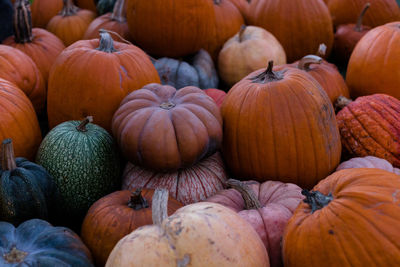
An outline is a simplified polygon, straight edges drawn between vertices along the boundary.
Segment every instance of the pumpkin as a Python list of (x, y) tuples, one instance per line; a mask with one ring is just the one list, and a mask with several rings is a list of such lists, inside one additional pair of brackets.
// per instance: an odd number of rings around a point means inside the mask
[(1, 27), (0, 34), (0, 43), (7, 37), (11, 35), (12, 35), (13, 31), (12, 22), (13, 14), (13, 10), (12, 5), (9, 0), (0, 0), (0, 23)]
[[(82, 39), (91, 39), (98, 38), (98, 34), (100, 29), (104, 29), (109, 31), (118, 33), (122, 38), (127, 39), (132, 39), (130, 34), (126, 20), (125, 9), (124, 11), (125, 0), (117, 0), (112, 13), (107, 13), (97, 18), (91, 22), (84, 35)], [(118, 41), (120, 39), (113, 39)]]
[(155, 56), (162, 57), (171, 57), (175, 58), (189, 55), (196, 52), (208, 44), (213, 36), (210, 32), (213, 28), (215, 18), (212, 0), (176, 0), (172, 1), (158, 0), (149, 0), (145, 1), (139, 0), (131, 0), (127, 2), (127, 21), (134, 41), (147, 52)]
[(262, 242), (253, 228), (243, 219), (230, 209), (216, 203), (198, 203), (189, 205), (179, 209), (171, 216), (167, 216), (167, 205), (168, 193), (166, 189), (156, 190), (153, 198), (152, 211), (154, 225), (150, 225), (139, 228), (119, 241), (112, 251), (105, 267), (118, 266), (220, 266), (257, 266), (269, 267), (268, 255)]
[[(138, 189), (132, 192), (127, 190), (117, 191), (106, 196), (95, 202), (90, 208), (83, 222), (82, 227), (81, 236), (83, 241), (88, 247), (92, 253), (95, 263), (99, 266), (104, 266), (110, 253), (119, 240), (133, 231), (142, 226), (152, 224), (152, 214), (151, 207), (154, 190), (146, 189)], [(168, 203), (168, 214), (171, 215), (178, 209), (183, 206), (181, 203), (169, 196)]]
[(226, 92), (219, 89), (211, 88), (207, 89), (205, 89), (204, 92), (213, 99), (216, 103), (218, 107), (222, 107), (220, 106), (222, 105), (224, 98), (225, 100)]
[[(63, 7), (63, 0), (35, 0), (33, 1), (29, 1), (32, 3), (31, 8), (32, 23), (33, 27), (43, 28), (47, 28), (46, 27), (49, 21), (61, 11)], [(14, 1), (18, 3), (19, 0)]]
[(42, 140), (38, 120), (31, 102), (23, 92), (11, 82), (0, 78), (0, 140), (3, 140), (7, 138), (13, 139), (15, 156), (22, 157), (32, 160)]
[(112, 12), (115, 4), (116, 2), (116, 0), (99, 0), (96, 5), (96, 8), (99, 15), (102, 15), (109, 12)]
[(365, 157), (361, 157), (353, 158), (347, 161), (343, 162), (337, 167), (336, 171), (343, 170), (341, 169), (360, 168), (376, 168), (384, 170), (395, 173), (399, 175), (400, 175), (400, 169), (398, 168), (394, 168), (387, 160), (380, 158), (372, 156), (367, 156)]
[(111, 136), (102, 128), (97, 125), (90, 123), (93, 120), (89, 117), (82, 121), (68, 121), (61, 124), (51, 130), (44, 139), (39, 148), (36, 159), (37, 163), (41, 165), (52, 175), (59, 192), (59, 196), (55, 202), (57, 209), (55, 213), (56, 219), (64, 225), (70, 225), (74, 227), (81, 224), (82, 220), (90, 206), (96, 201), (105, 195), (112, 192), (117, 189), (120, 183), (121, 165), (119, 154), (116, 144)]
[(286, 53), (288, 63), (299, 59), (305, 55), (314, 53), (317, 49), (319, 44), (323, 43), (327, 45), (327, 55), (329, 55), (333, 44), (334, 36), (332, 22), (327, 6), (321, 0), (300, 0), (296, 1), (288, 0), (277, 0), (273, 1), (265, 0), (252, 0), (250, 4), (247, 19), (249, 24), (262, 27), (274, 35), (282, 45)]
[(400, 21), (386, 24), (375, 28), (371, 30), (359, 41), (354, 49), (349, 61), (346, 77), (346, 81), (349, 87), (352, 98), (379, 93), (388, 94), (400, 99), (400, 92), (399, 88), (400, 80)]
[(189, 57), (184, 60), (178, 60), (170, 58), (161, 58), (153, 62), (154, 65), (160, 77), (161, 83), (165, 85), (170, 85), (178, 89), (188, 86), (194, 86), (203, 89), (210, 88), (218, 86), (218, 77), (212, 59), (207, 51), (202, 49), (193, 56)]
[(339, 129), (341, 136), (342, 144), (350, 154), (357, 157), (374, 156), (385, 159), (396, 167), (400, 167), (400, 100), (388, 95), (380, 94), (375, 94), (358, 98), (354, 101), (349, 100), (346, 106), (337, 114), (337, 118)]
[(335, 33), (334, 40), (333, 52), (335, 60), (340, 64), (347, 65), (352, 52), (355, 46), (358, 42), (371, 28), (370, 26), (362, 25), (362, 20), (366, 11), (367, 11), (371, 3), (367, 3), (364, 7), (359, 16), (356, 24), (349, 24), (339, 25)]
[(283, 256), (284, 266), (322, 266), (347, 266), (400, 266), (400, 232), (398, 228), (400, 221), (400, 176), (380, 169), (348, 169), (336, 172), (320, 182), (311, 192), (304, 190), (305, 199), (296, 209), (285, 230), (283, 241)]
[(243, 182), (231, 179), (226, 182), (233, 189), (228, 189), (220, 191), (215, 195), (205, 200), (207, 202), (217, 203), (229, 208), (238, 213), (238, 215), (247, 221), (257, 232), (264, 244), (268, 252), (270, 262), (270, 266), (275, 267), (283, 266), (281, 256), (281, 240), (285, 226), (300, 202), (303, 198), (301, 194), (301, 188), (294, 184), (287, 184), (277, 181), (267, 181), (261, 184), (255, 181), (249, 181)]
[(251, 177), (257, 181), (276, 180), (293, 183), (306, 188), (310, 188), (336, 168), (340, 160), (341, 150), (340, 137), (332, 104), (327, 95), (316, 80), (306, 73), (297, 69), (288, 67), (277, 71), (273, 71), (273, 62), (270, 61), (267, 69), (261, 69), (250, 74), (237, 83), (228, 93), (222, 105), (221, 110), (224, 123), (223, 154), (227, 165), (234, 177), (241, 178)]
[(36, 65), (29, 56), (17, 49), (6, 45), (0, 45), (0, 77), (13, 83), (19, 87), (28, 97), (31, 101), (35, 109), (38, 114), (42, 112), (45, 106), (46, 96), (46, 85), (41, 74)]
[(247, 15), (247, 14), (249, 7), (249, 3), (252, 1), (250, 0), (230, 0), (237, 8), (240, 11), (246, 21)]
[[(65, 45), (68, 46), (77, 41), (81, 39), (86, 31), (90, 23), (95, 19), (96, 15), (93, 11), (81, 9), (74, 5), (72, 0), (63, 0), (64, 5), (62, 11), (57, 15), (52, 18), (47, 25), (46, 29), (54, 34), (62, 40)], [(73, 25), (73, 27), (70, 26)]]
[(213, 100), (198, 88), (189, 86), (178, 90), (168, 85), (148, 84), (141, 89), (131, 93), (122, 101), (120, 106), (114, 115), (112, 123), (112, 131), (125, 157), (132, 163), (151, 170), (167, 172), (189, 167), (206, 157), (215, 153), (220, 147), (222, 140), (222, 118), (218, 107)]
[(159, 82), (158, 74), (147, 55), (140, 49), (135, 46), (113, 41), (107, 32), (101, 31), (100, 39), (78, 41), (63, 51), (54, 64), (50, 75), (48, 89), (48, 116), (50, 129), (65, 121), (82, 119), (89, 115), (93, 115), (97, 124), (109, 131), (111, 127), (112, 116), (125, 96), (130, 92), (152, 82)]
[(395, 0), (329, 0), (327, 5), (332, 16), (334, 27), (344, 24), (353, 23), (356, 21), (360, 11), (366, 3), (370, 3), (372, 11), (367, 13), (363, 21), (367, 25), (372, 27), (376, 27), (390, 22), (400, 20), (400, 9), (398, 5)]
[(79, 7), (83, 9), (92, 10), (90, 11), (97, 12), (96, 3), (99, 1), (97, 0), (74, 0), (75, 4)]
[(69, 229), (64, 227), (55, 227), (43, 220), (39, 219), (32, 219), (22, 223), (16, 229), (12, 224), (5, 222), (0, 222), (0, 234), (2, 238), (0, 245), (1, 256), (0, 257), (0, 265), (5, 267), (20, 266), (63, 266), (90, 267), (94, 266), (92, 260), (90, 252), (82, 242), (78, 235)]
[(213, 155), (204, 159), (192, 167), (184, 169), (180, 169), (176, 172), (162, 173), (141, 168), (128, 162), (123, 173), (122, 184), (122, 188), (128, 190), (133, 190), (136, 188), (144, 188), (155, 189), (159, 187), (167, 188), (173, 197), (185, 205), (198, 202), (212, 196), (224, 188), (224, 184), (227, 179), (227, 174), (225, 170), (223, 160), (218, 152)]
[[(14, 36), (9, 37), (3, 41), (3, 44), (11, 46), (18, 49), (28, 55), (35, 63), (42, 75), (46, 84), (47, 82), (50, 69), (55, 60), (65, 47), (62, 41), (55, 35), (43, 29), (37, 28), (32, 28), (32, 22), (30, 18), (30, 10), (29, 1), (21, 0), (17, 0), (14, 6)], [(50, 0), (55, 2), (54, 0)]]
[(250, 73), (266, 66), (269, 60), (273, 60), (277, 65), (286, 64), (286, 55), (284, 49), (276, 38), (270, 33), (262, 28), (254, 26), (243, 26), (238, 33), (228, 40), (224, 45), (219, 55), (218, 62), (218, 67), (221, 78), (228, 86), (232, 86)]

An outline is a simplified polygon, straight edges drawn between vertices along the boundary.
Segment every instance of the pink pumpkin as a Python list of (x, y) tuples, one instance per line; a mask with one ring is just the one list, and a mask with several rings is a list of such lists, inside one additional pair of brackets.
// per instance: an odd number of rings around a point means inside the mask
[(365, 157), (359, 157), (353, 158), (347, 161), (343, 162), (337, 167), (336, 171), (343, 170), (341, 169), (358, 168), (375, 168), (385, 170), (400, 175), (400, 169), (398, 168), (394, 168), (387, 160), (380, 158), (372, 156), (367, 156)]
[(213, 88), (208, 88), (210, 89), (205, 89), (204, 92), (213, 99), (216, 103), (218, 107), (221, 107), (222, 103), (225, 98), (226, 94), (226, 92), (222, 90)]

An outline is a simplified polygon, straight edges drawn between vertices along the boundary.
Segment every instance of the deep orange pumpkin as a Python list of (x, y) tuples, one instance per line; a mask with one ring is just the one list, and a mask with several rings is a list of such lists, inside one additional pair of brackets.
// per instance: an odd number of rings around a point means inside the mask
[(241, 13), (246, 21), (247, 18), (247, 14), (249, 7), (249, 3), (252, 1), (250, 0), (230, 0), (238, 9)]
[[(32, 21), (33, 27), (46, 28), (47, 25), (51, 18), (57, 15), (61, 10), (63, 6), (63, 0), (34, 0), (31, 7), (32, 13)], [(19, 0), (15, 1), (16, 2)]]

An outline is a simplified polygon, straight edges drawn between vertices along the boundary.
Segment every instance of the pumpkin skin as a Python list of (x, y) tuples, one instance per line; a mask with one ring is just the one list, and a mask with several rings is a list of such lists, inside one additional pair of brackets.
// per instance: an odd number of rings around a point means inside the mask
[(223, 154), (225, 160), (234, 177), (240, 178), (251, 177), (257, 181), (274, 180), (293, 183), (306, 188), (310, 188), (334, 170), (339, 165), (341, 150), (340, 137), (332, 104), (326, 94), (316, 80), (306, 73), (297, 69), (288, 67), (278, 71), (272, 71), (272, 62), (270, 62), (267, 70), (263, 69), (251, 73), (235, 85), (228, 93), (221, 108), (222, 117), (224, 121)]
[(388, 171), (400, 175), (400, 169), (398, 168), (394, 168), (387, 160), (380, 158), (372, 156), (367, 156), (365, 157), (361, 157), (353, 158), (347, 161), (343, 162), (337, 167), (336, 171), (343, 170), (341, 169), (360, 168), (376, 168)]
[(150, 188), (148, 189), (164, 188), (168, 189), (171, 195), (176, 199), (185, 205), (195, 203), (205, 199), (215, 194), (224, 188), (224, 184), (228, 177), (220, 154), (218, 152), (213, 155), (201, 161), (195, 165), (189, 168), (179, 170), (175, 172), (165, 173), (161, 173), (144, 169), (128, 162), (123, 173), (122, 184), (122, 189), (133, 190), (136, 188)]
[(212, 59), (207, 51), (202, 49), (193, 56), (186, 58), (185, 61), (168, 58), (161, 58), (153, 62), (154, 65), (160, 77), (161, 83), (164, 85), (169, 85), (178, 89), (188, 86), (194, 86), (203, 89), (217, 87), (219, 82), (217, 73), (214, 66)]
[(226, 96), (226, 92), (219, 89), (211, 88), (204, 90), (206, 94), (212, 98), (216, 103), (218, 107), (221, 107), (222, 103)]
[(287, 184), (276, 181), (267, 181), (261, 184), (255, 181), (245, 181), (244, 183), (252, 192), (252, 196), (253, 200), (257, 201), (260, 207), (248, 207), (239, 190), (233, 189), (228, 189), (220, 191), (215, 195), (205, 200), (207, 202), (217, 203), (229, 208), (238, 213), (238, 215), (247, 221), (256, 231), (265, 245), (269, 256), (270, 266), (275, 267), (283, 266), (281, 256), (281, 239), (286, 225), (298, 205), (303, 198), (301, 194), (301, 188), (294, 184)]
[(10, 137), (13, 140), (15, 156), (18, 157), (22, 157), (33, 160), (37, 150), (42, 140), (41, 133), (38, 120), (31, 102), (23, 92), (11, 82), (0, 78), (0, 141)]
[(72, 0), (64, 0), (64, 6), (61, 12), (57, 15), (52, 18), (47, 25), (46, 29), (54, 34), (62, 40), (66, 47), (77, 41), (81, 39), (85, 33), (90, 23), (95, 19), (96, 15), (93, 11), (82, 9), (80, 9), (73, 4)]
[[(48, 116), (50, 129), (60, 123), (70, 120), (80, 120), (91, 114), (94, 118), (94, 122), (110, 132), (112, 118), (120, 103), (127, 94), (151, 82), (159, 82), (159, 77), (148, 56), (140, 49), (135, 46), (113, 41), (108, 33), (102, 33), (100, 39), (78, 41), (63, 51), (54, 64), (50, 74), (48, 89)], [(95, 48), (99, 47), (100, 51)]]
[[(119, 241), (111, 253), (105, 267), (118, 266), (214, 266), (252, 266), (256, 267), (261, 266), (269, 267), (268, 255), (258, 235), (250, 225), (233, 211), (219, 204), (205, 202), (192, 204), (179, 209), (171, 216), (167, 218), (160, 218), (156, 225), (150, 225), (139, 228)], [(143, 253), (143, 248), (146, 248), (146, 253)]]
[(13, 31), (12, 23), (13, 11), (12, 5), (10, 1), (8, 0), (0, 0), (0, 23), (1, 27), (0, 34), (0, 43), (7, 37), (11, 35), (12, 35)]
[(318, 191), (326, 196), (331, 193), (333, 199), (325, 206), (313, 212), (308, 203), (302, 202), (296, 209), (285, 230), (283, 241), (283, 254), (284, 266), (321, 266), (322, 261), (324, 266), (367, 266), (372, 264), (376, 266), (398, 266), (400, 262), (400, 234), (398, 227), (400, 220), (399, 190), (400, 186), (400, 176), (380, 169), (349, 169), (336, 172), (319, 183), (313, 190)]
[(13, 83), (19, 87), (28, 97), (31, 101), (35, 109), (38, 114), (42, 112), (44, 108), (46, 99), (46, 85), (41, 74), (36, 65), (29, 56), (19, 50), (9, 46), (4, 45), (0, 45), (0, 77)]
[(240, 31), (226, 42), (219, 54), (218, 62), (220, 78), (229, 86), (232, 86), (250, 73), (266, 66), (266, 65), (269, 60), (273, 60), (276, 65), (286, 64), (286, 55), (282, 46), (279, 42), (273, 35), (262, 28), (254, 26), (249, 26), (245, 27), (242, 27)]
[(105, 195), (112, 192), (118, 188), (120, 184), (121, 166), (118, 149), (112, 137), (102, 128), (95, 124), (89, 123), (90, 119), (89, 117), (82, 122), (78, 121), (71, 121), (65, 122), (52, 129), (46, 136), (40, 146), (36, 158), (36, 162), (44, 167), (52, 176), (59, 191), (59, 195), (55, 202), (57, 207), (55, 214), (55, 220), (63, 224), (72, 227), (80, 226), (83, 219), (88, 210), (93, 203)]
[(251, 0), (230, 0), (237, 8), (240, 11), (243, 16), (246, 21), (247, 19), (247, 15), (249, 7), (249, 2), (250, 4)]
[(214, 26), (214, 12), (212, 0), (176, 0), (172, 1), (156, 0), (150, 0), (146, 1), (138, 0), (129, 0), (127, 3), (127, 21), (134, 41), (148, 53), (158, 57), (171, 57), (175, 58), (189, 55), (196, 52), (208, 44), (213, 36), (210, 31)]
[[(143, 189), (140, 196), (144, 198), (145, 202), (138, 196), (137, 191), (133, 192), (127, 190), (121, 191), (117, 191), (106, 196), (97, 201), (92, 205), (87, 214), (82, 225), (81, 237), (83, 241), (88, 247), (92, 253), (95, 263), (99, 266), (104, 266), (110, 253), (119, 240), (141, 226), (152, 224), (152, 212), (151, 207), (154, 190), (148, 189)], [(168, 203), (168, 214), (172, 215), (175, 211), (183, 206), (181, 203), (169, 196)]]
[(388, 95), (380, 94), (376, 94), (368, 96), (360, 97), (343, 108), (337, 115), (337, 119), (343, 147), (354, 156), (358, 157), (369, 156), (374, 156), (385, 159), (396, 167), (400, 167), (400, 100)]
[(63, 0), (33, 0), (32, 3), (31, 7), (32, 13), (32, 23), (33, 27), (36, 27), (45, 29), (49, 21), (61, 11), (63, 7)]
[(270, 1), (266, 0), (252, 0), (250, 4), (248, 15), (248, 24), (262, 27), (274, 35), (282, 45), (286, 53), (288, 63), (299, 59), (305, 55), (314, 53), (318, 48), (319, 44), (323, 43), (327, 45), (327, 56), (329, 55), (333, 44), (334, 36), (331, 18), (328, 8), (321, 0), (303, 0), (299, 1), (285, 0)]
[(88, 267), (94, 266), (92, 260), (90, 252), (77, 235), (69, 229), (64, 227), (54, 227), (44, 220), (38, 219), (32, 219), (20, 224), (16, 229), (12, 224), (5, 222), (0, 222), (0, 233), (3, 242), (0, 243), (0, 250), (2, 254), (0, 258), (0, 265), (5, 267), (20, 266), (65, 266)]
[(218, 107), (213, 100), (198, 88), (189, 86), (178, 90), (170, 86), (157, 84), (148, 84), (141, 89), (131, 93), (122, 101), (120, 106), (113, 116), (112, 131), (125, 157), (132, 163), (151, 170), (164, 172), (175, 171), (181, 168), (190, 167), (203, 158), (213, 154), (219, 149), (222, 141), (222, 118)]
[(74, 0), (75, 4), (79, 7), (83, 9), (92, 10), (90, 11), (97, 12), (96, 5), (97, 0)]
[(390, 23), (375, 28), (371, 30), (359, 41), (354, 49), (349, 61), (346, 77), (346, 81), (349, 86), (351, 98), (378, 93), (388, 94), (400, 99), (400, 93), (399, 89), (400, 79), (400, 21), (396, 22)]

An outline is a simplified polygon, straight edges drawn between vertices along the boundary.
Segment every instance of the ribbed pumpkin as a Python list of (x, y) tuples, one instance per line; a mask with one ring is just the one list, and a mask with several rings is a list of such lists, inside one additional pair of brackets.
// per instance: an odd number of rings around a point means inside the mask
[(110, 35), (106, 32), (101, 32), (101, 39), (86, 40), (80, 41), (70, 46), (61, 53), (54, 64), (50, 75), (48, 89), (48, 114), (49, 124), (51, 128), (65, 121), (82, 119), (89, 115), (94, 115), (94, 122), (107, 130), (110, 130), (112, 117), (124, 97), (129, 93), (151, 82), (159, 82), (158, 74), (147, 55), (140, 49), (135, 46), (113, 41)]
[(219, 108), (211, 98), (198, 88), (189, 86), (178, 90), (170, 86), (163, 86), (159, 84), (149, 84), (141, 89), (131, 93), (122, 101), (120, 106), (114, 115), (112, 125), (112, 132), (126, 158), (132, 163), (152, 170), (165, 172), (172, 171), (192, 166), (200, 160), (215, 153), (220, 147), (222, 140), (222, 120)]
[(349, 61), (346, 77), (346, 81), (349, 87), (352, 98), (360, 96), (378, 93), (388, 94), (400, 99), (400, 92), (399, 88), (400, 82), (400, 20), (377, 27), (369, 31), (358, 43), (354, 49)]
[(46, 29), (54, 34), (62, 40), (65, 45), (68, 46), (82, 38), (90, 24), (95, 18), (96, 14), (92, 11), (84, 9), (81, 9), (74, 5), (73, 0), (63, 0), (63, 8), (61, 12), (50, 20), (46, 27)]
[(147, 52), (153, 55), (161, 57), (179, 57), (188, 55), (196, 52), (209, 43), (213, 35), (211, 34), (214, 26), (214, 12), (212, 0), (176, 0), (172, 1), (158, 0), (149, 0), (145, 1), (139, 0), (129, 0), (127, 3), (127, 21), (134, 40), (137, 44)]
[(122, 189), (133, 190), (136, 188), (144, 188), (155, 189), (160, 187), (167, 188), (173, 197), (185, 205), (201, 201), (215, 194), (224, 188), (224, 184), (228, 177), (220, 154), (218, 152), (213, 155), (201, 161), (195, 165), (189, 168), (179, 170), (175, 172), (163, 173), (147, 170), (129, 163), (126, 166), (123, 174), (122, 183)]
[(31, 101), (37, 113), (41, 113), (45, 106), (46, 96), (46, 85), (41, 74), (36, 65), (29, 56), (17, 49), (6, 45), (0, 45), (0, 77), (13, 83), (19, 87), (28, 97)]
[(75, 4), (79, 7), (83, 9), (87, 9), (93, 11), (93, 12), (97, 12), (96, 6), (96, 2), (97, 4), (98, 0), (74, 0)]
[(12, 46), (27, 54), (33, 60), (40, 71), (47, 85), (48, 76), (50, 69), (58, 55), (60, 54), (65, 47), (62, 41), (55, 35), (43, 29), (37, 28), (32, 28), (32, 23), (30, 15), (31, 14), (30, 9), (29, 1), (21, 0), (17, 0), (14, 6), (14, 36), (11, 36), (2, 42), (3, 44)]
[[(139, 189), (132, 191), (125, 190), (123, 191), (117, 191), (106, 196), (95, 202), (90, 208), (86, 216), (82, 225), (81, 237), (83, 241), (88, 247), (92, 253), (95, 263), (99, 266), (104, 266), (110, 253), (119, 240), (138, 228), (147, 225), (152, 224), (152, 197), (155, 190), (147, 189)], [(169, 196), (168, 203), (168, 215), (172, 215), (175, 211), (183, 206), (181, 203)]]
[(400, 221), (400, 176), (383, 170), (373, 169), (348, 169), (336, 172), (316, 185), (312, 192), (304, 191), (306, 198), (296, 209), (285, 230), (283, 241), (283, 254), (284, 266), (290, 267), (295, 266), (302, 267), (306, 266), (315, 267), (323, 265), (327, 267), (348, 266), (400, 266), (400, 232), (398, 228)]
[(218, 107), (221, 107), (222, 103), (226, 96), (226, 92), (219, 89), (211, 88), (204, 90), (206, 94), (212, 98), (216, 103)]
[(354, 156), (360, 157), (369, 155), (379, 157), (387, 160), (396, 167), (400, 167), (400, 100), (384, 94), (375, 94), (368, 96), (360, 97), (352, 102), (350, 101), (337, 115), (337, 119), (342, 142), (343, 146)]
[(39, 124), (32, 104), (25, 94), (16, 86), (8, 81), (0, 78), (0, 141), (10, 137), (13, 141), (14, 145), (15, 156), (22, 157), (32, 160), (42, 140)]
[[(32, 4), (31, 8), (32, 12), (32, 21), (33, 27), (43, 28), (47, 28), (46, 27), (51, 18), (55, 16), (62, 10), (63, 4), (63, 0), (35, 0), (33, 1), (29, 1), (33, 3)], [(17, 2), (18, 0), (14, 1)]]
[(121, 167), (118, 150), (116, 144), (111, 136), (102, 128), (94, 124), (90, 123), (91, 119), (90, 117), (82, 121), (71, 121), (65, 122), (52, 129), (46, 136), (41, 144), (37, 154), (36, 161), (45, 168), (53, 177), (59, 192), (59, 196), (56, 201), (57, 210), (55, 211), (56, 221), (65, 225), (70, 225), (72, 228), (81, 223), (90, 206), (96, 201), (105, 195), (117, 189), (120, 183)]
[(13, 10), (11, 2), (7, 0), (1, 0), (0, 3), (0, 23), (1, 27), (0, 32), (0, 43), (6, 38), (11, 35), (12, 35), (13, 29), (12, 24)]
[(327, 45), (327, 55), (329, 55), (333, 44), (334, 36), (331, 18), (328, 8), (321, 0), (277, 0), (273, 1), (267, 0), (252, 0), (250, 4), (248, 15), (248, 24), (262, 27), (274, 35), (282, 45), (286, 53), (287, 61), (292, 62), (299, 59), (305, 55), (314, 53), (318, 48), (319, 44), (324, 43)]
[(78, 235), (77, 235), (69, 229), (64, 227), (54, 227), (44, 220), (38, 219), (32, 219), (20, 224), (16, 229), (12, 224), (5, 222), (0, 222), (0, 234), (2, 238), (0, 245), (0, 265), (3, 267), (26, 266), (63, 266), (86, 267), (93, 267), (91, 255), (89, 250), (82, 242)]
[(224, 123), (223, 156), (234, 177), (242, 178), (251, 177), (257, 181), (276, 180), (298, 184), (302, 187), (310, 188), (334, 170), (339, 163), (341, 151), (340, 137), (333, 108), (328, 97), (316, 80), (306, 73), (297, 69), (288, 67), (278, 71), (273, 71), (271, 61), (268, 68), (253, 72), (236, 84), (228, 93), (221, 108)]
[(168, 193), (166, 189), (155, 191), (152, 205), (153, 221), (154, 225), (150, 225), (139, 228), (119, 241), (112, 251), (105, 267), (124, 266), (194, 266), (225, 267), (231, 266), (256, 267), (269, 267), (268, 255), (262, 242), (255, 231), (248, 223), (233, 211), (221, 205), (207, 202), (192, 204), (179, 209), (171, 216), (167, 216), (167, 207)]
[(360, 168), (376, 168), (384, 170), (395, 173), (399, 175), (400, 175), (400, 169), (398, 168), (394, 168), (387, 160), (380, 158), (372, 156), (367, 156), (365, 157), (361, 157), (353, 158), (347, 161), (343, 162), (337, 167), (336, 171), (343, 170), (341, 169)]
[(249, 7), (249, 2), (250, 4), (251, 0), (230, 0), (238, 9), (241, 13), (246, 21), (247, 18), (247, 15)]

